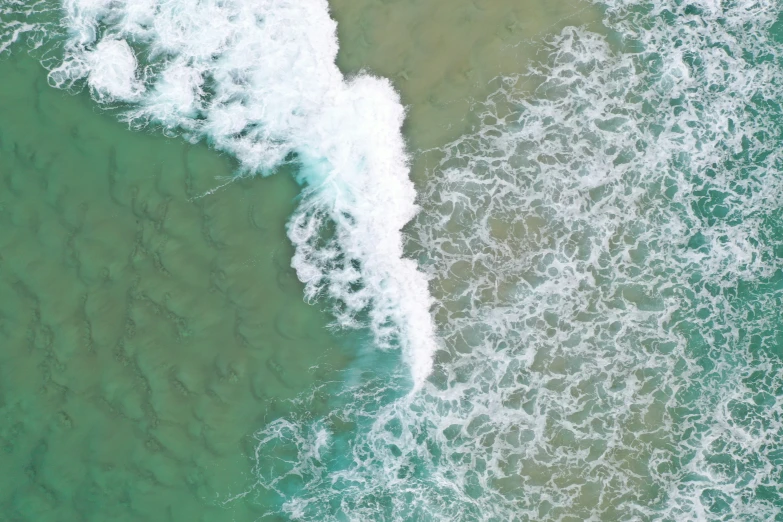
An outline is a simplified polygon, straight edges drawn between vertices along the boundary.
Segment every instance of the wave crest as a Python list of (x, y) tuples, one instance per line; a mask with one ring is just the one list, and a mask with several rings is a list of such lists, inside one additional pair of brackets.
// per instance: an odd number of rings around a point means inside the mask
[(401, 229), (417, 212), (414, 187), (409, 179), (408, 160), (400, 130), (405, 113), (389, 81), (363, 74), (346, 81), (334, 63), (337, 51), (336, 30), (325, 0), (272, 0), (144, 1), (66, 0), (63, 24), (68, 30), (63, 61), (50, 69), (49, 80), (54, 87), (72, 89), (86, 83), (96, 102), (123, 106), (123, 118), (135, 127), (156, 125), (169, 135), (180, 134), (192, 141), (206, 139), (212, 146), (237, 158), (244, 174), (269, 174), (280, 165), (294, 161), (300, 166), (295, 177), (304, 187), (300, 207), (289, 223), (288, 233), (297, 250), (292, 264), (305, 285), (308, 299), (325, 298), (333, 304), (339, 326), (371, 328), (380, 347), (401, 347), (412, 372), (413, 386), (420, 386), (429, 374), (436, 345), (426, 279), (412, 260), (404, 259)]

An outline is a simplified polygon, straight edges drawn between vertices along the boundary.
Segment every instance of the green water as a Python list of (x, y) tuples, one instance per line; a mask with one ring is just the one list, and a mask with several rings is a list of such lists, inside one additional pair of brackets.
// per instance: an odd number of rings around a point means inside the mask
[(262, 499), (221, 503), (230, 495), (241, 493), (250, 481), (254, 430), (287, 411), (286, 401), (347, 365), (346, 355), (324, 328), (328, 320), (317, 308), (303, 303), (301, 286), (289, 264), (292, 253), (283, 225), (296, 203), (297, 188), (289, 176), (243, 179), (205, 195), (226, 182), (236, 165), (208, 149), (153, 134), (131, 132), (110, 115), (98, 111), (86, 95), (73, 96), (48, 87), (42, 66), (22, 52), (0, 61), (0, 319), (0, 521), (137, 520), (255, 520), (264, 512)]

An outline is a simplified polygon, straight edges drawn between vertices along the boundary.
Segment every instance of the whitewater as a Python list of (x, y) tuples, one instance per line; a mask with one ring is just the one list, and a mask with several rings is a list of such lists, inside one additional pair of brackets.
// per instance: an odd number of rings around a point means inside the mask
[[(605, 33), (570, 26), (548, 40), (541, 60), (523, 77), (496, 78), (494, 95), (473, 104), (474, 129), (439, 149), (415, 153), (434, 159), (418, 196), (409, 177), (410, 161), (401, 132), (405, 111), (390, 82), (364, 73), (346, 79), (334, 63), (339, 43), (325, 0), (130, 1), (84, 0), (30, 4), (0, 1), (0, 48), (41, 47), (51, 86), (68, 90), (88, 89), (96, 103), (118, 109), (131, 128), (151, 128), (195, 142), (202, 140), (237, 159), (241, 176), (268, 175), (281, 165), (294, 165), (303, 193), (287, 230), (296, 251), (292, 263), (310, 301), (325, 303), (340, 327), (370, 330), (374, 349), (400, 352), (408, 378), (384, 367), (357, 383), (323, 386), (298, 399), (303, 407), (319, 396), (333, 407), (330, 415), (315, 420), (308, 412), (275, 420), (256, 433), (254, 486), (225, 501), (272, 490), (280, 501), (265, 513), (300, 520), (777, 520), (783, 517), (783, 271), (783, 95), (782, 6), (774, 0), (596, 1), (604, 16)], [(38, 24), (36, 17), (60, 9), (57, 26)]]

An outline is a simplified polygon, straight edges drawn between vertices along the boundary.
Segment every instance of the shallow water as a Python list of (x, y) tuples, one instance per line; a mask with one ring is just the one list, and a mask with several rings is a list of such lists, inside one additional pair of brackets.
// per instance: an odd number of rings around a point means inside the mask
[[(783, 439), (781, 218), (783, 101), (776, 89), (783, 80), (780, 7), (776, 1), (716, 3), (711, 1), (497, 2), (332, 1), (337, 33), (321, 0), (187, 3), (65, 1), (68, 10), (28, 15), (0, 0), (3, 46), (18, 37), (6, 62), (0, 105), (3, 186), (0, 330), (11, 348), (3, 352), (0, 436), (12, 471), (0, 486), (10, 519), (249, 520), (776, 520), (783, 518)], [(32, 43), (51, 71), (49, 82), (79, 95), (49, 88), (44, 70), (18, 50)], [(408, 113), (400, 139), (401, 105), (388, 83), (366, 73), (391, 78)], [(343, 326), (334, 337), (325, 324)]]
[(129, 130), (98, 110), (85, 95), (75, 97), (49, 87), (39, 62), (21, 53), (0, 61), (0, 131), (0, 191), (0, 336), (0, 463), (0, 519), (12, 520), (255, 520), (261, 508), (250, 502), (221, 503), (251, 480), (252, 432), (287, 410), (285, 402), (346, 365), (347, 357), (324, 328), (326, 317), (302, 301), (302, 288), (289, 264), (293, 249), (285, 236), (284, 221), (293, 209), (298, 189), (288, 176), (245, 179), (206, 196), (236, 169), (231, 160), (199, 146)]

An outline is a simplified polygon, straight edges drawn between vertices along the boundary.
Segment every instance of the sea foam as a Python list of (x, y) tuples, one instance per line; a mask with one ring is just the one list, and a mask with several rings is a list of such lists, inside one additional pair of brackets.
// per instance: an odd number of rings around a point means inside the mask
[(408, 160), (400, 130), (406, 112), (389, 81), (364, 74), (346, 80), (335, 65), (337, 49), (336, 30), (325, 0), (195, 1), (66, 0), (63, 23), (69, 32), (63, 62), (52, 68), (49, 77), (52, 86), (69, 89), (86, 83), (97, 102), (124, 105), (124, 118), (134, 127), (154, 125), (194, 141), (204, 138), (213, 146), (236, 157), (244, 174), (270, 174), (278, 165), (295, 160), (299, 165), (297, 180), (304, 186), (300, 206), (288, 225), (288, 234), (296, 249), (292, 265), (306, 286), (306, 299), (326, 298), (333, 303), (338, 325), (371, 327), (379, 347), (400, 346), (411, 369), (414, 386), (419, 387), (430, 372), (436, 345), (427, 282), (414, 261), (404, 258), (401, 228), (416, 215), (415, 190), (408, 176)]
[[(548, 58), (520, 82), (538, 86), (530, 94), (516, 78), (498, 78), (496, 92), (476, 108), (477, 128), (438, 151), (413, 228), (423, 265), (431, 274), (444, 346), (430, 380), (416, 393), (378, 407), (378, 382), (346, 390), (343, 404), (321, 421), (305, 417), (275, 421), (258, 433), (257, 468), (260, 486), (281, 495), (284, 515), (299, 520), (542, 520), (771, 520), (781, 518), (779, 479), (783, 470), (783, 374), (780, 370), (783, 235), (781, 231), (783, 106), (779, 86), (783, 81), (783, 52), (770, 33), (781, 12), (776, 2), (654, 1), (602, 2), (610, 37), (570, 26), (547, 42)], [(282, 446), (296, 456), (283, 471), (268, 455)], [(357, 430), (320, 445), (324, 429), (335, 434), (349, 421)], [(305, 482), (292, 491), (285, 476)]]

